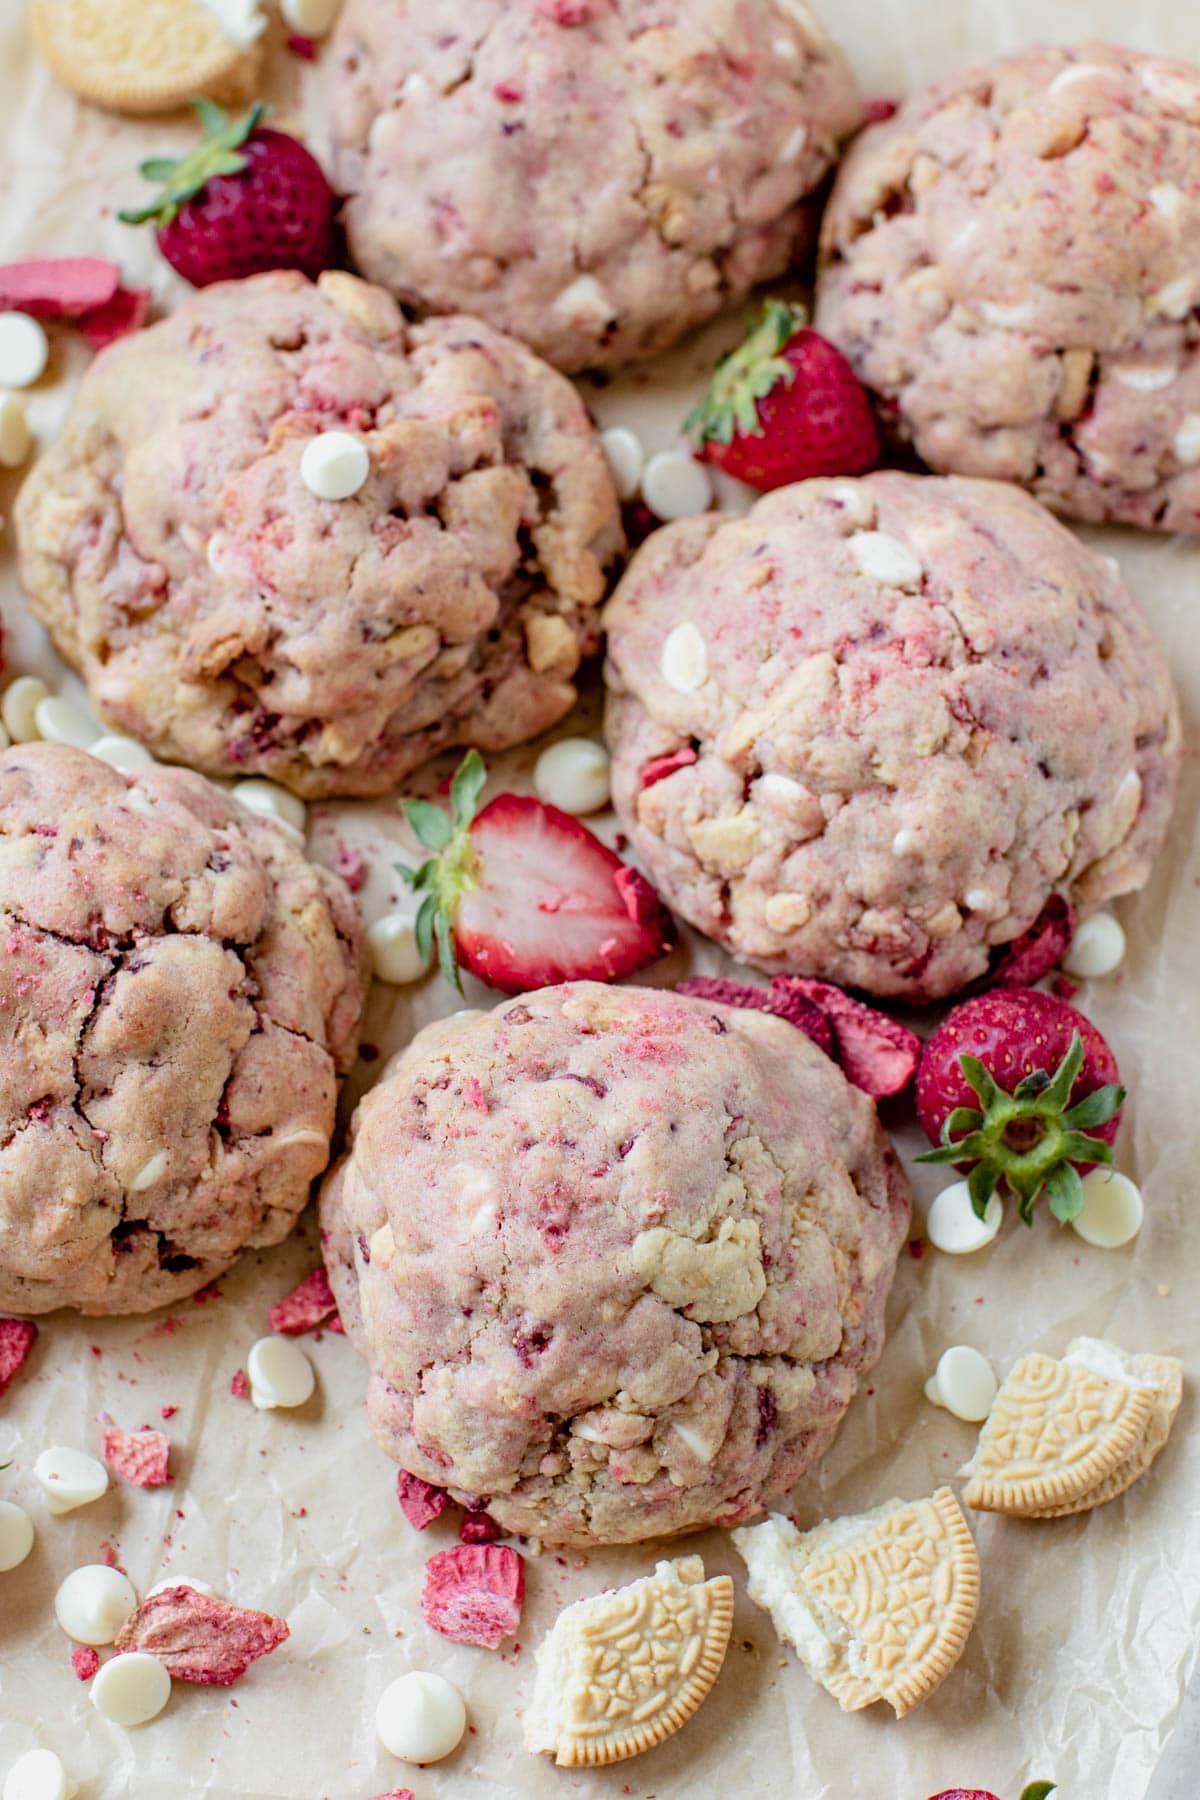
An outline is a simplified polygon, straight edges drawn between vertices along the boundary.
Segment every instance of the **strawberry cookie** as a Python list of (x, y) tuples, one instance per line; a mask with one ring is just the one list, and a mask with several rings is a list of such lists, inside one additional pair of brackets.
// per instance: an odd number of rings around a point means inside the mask
[(1177, 531), (1200, 531), (1200, 183), (1200, 68), (1090, 42), (1076, 49), (1043, 47), (954, 74), (903, 105), (895, 116), (865, 132), (844, 163), (823, 226), (817, 326), (841, 347), (879, 403), (883, 420), (935, 470), (1018, 481), (1068, 517)]
[(775, 491), (740, 519), (710, 515), (666, 526), (640, 549), (609, 607), (608, 718), (614, 802), (639, 860), (672, 908), (735, 955), (758, 966), (917, 1001), (946, 997), (987, 972), (992, 952), (1026, 932), (1055, 893), (1083, 912), (1142, 885), (1167, 829), (1180, 759), (1178, 717), (1165, 661), (1115, 565), (1083, 545), (1028, 495), (999, 484), (886, 473), (855, 480), (816, 480)]
[(220, 775), (265, 774), (306, 795), (383, 793), (441, 747), (461, 743), (499, 749), (538, 734), (569, 709), (580, 656), (595, 648), (605, 570), (623, 546), (617, 497), (600, 443), (571, 385), (520, 345), (475, 320), (451, 317), (408, 328), (391, 297), (343, 272), (325, 272), (315, 285), (291, 271), (206, 287), (159, 323), (111, 347), (86, 374), (63, 434), (29, 475), (16, 507), (23, 577), (32, 602), (64, 656), (83, 671), (101, 717), (166, 757)]
[(648, 0), (347, 0), (334, 42), (334, 185), (348, 196), (345, 218), (351, 253), (362, 271), (422, 311), (474, 311), (566, 370), (618, 364), (654, 354), (792, 261), (808, 234), (808, 201), (862, 115), (848, 66), (807, 8), (793, 0), (686, 0), (667, 8)]
[(273, 821), (245, 810), (197, 774), (156, 767), (129, 776), (67, 745), (36, 743), (0, 754), (0, 1240), (0, 1310), (36, 1314), (71, 1305), (89, 1314), (139, 1312), (179, 1299), (219, 1276), (244, 1247), (274, 1244), (287, 1235), (328, 1159), (338, 1080), (354, 1057), (361, 1000), (361, 931), (351, 898), (338, 878), (308, 863), (292, 837)]
[(407, 1470), (509, 1530), (557, 1543), (629, 1542), (749, 1519), (800, 1478), (827, 1449), (863, 1375), (882, 1349), (885, 1302), (910, 1215), (907, 1185), (873, 1108), (805, 1034), (780, 1017), (659, 991), (578, 981), (528, 994), (489, 1013), (464, 1013), (425, 1028), (357, 1108), (348, 1155), (326, 1181), (321, 1202), (325, 1258), (346, 1330), (371, 1367), (367, 1411), (383, 1447)]

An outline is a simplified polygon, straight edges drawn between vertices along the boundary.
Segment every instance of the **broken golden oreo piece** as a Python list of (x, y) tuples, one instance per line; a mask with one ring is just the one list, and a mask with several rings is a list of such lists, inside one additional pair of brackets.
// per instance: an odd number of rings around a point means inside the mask
[(199, 0), (30, 0), (29, 21), (34, 43), (56, 76), (84, 100), (119, 113), (141, 115), (169, 111), (201, 95), (233, 105), (251, 99), (256, 89), (261, 59), (258, 37), (267, 20), (254, 0), (245, 0), (222, 11)]
[(884, 1700), (900, 1718), (927, 1699), (959, 1660), (976, 1615), (979, 1595), (979, 1563), (974, 1540), (953, 1492), (943, 1487), (930, 1497), (911, 1501), (891, 1500), (867, 1513), (825, 1521), (804, 1534), (782, 1515), (770, 1515), (762, 1524), (733, 1531), (733, 1539), (748, 1568), (750, 1597), (769, 1612), (780, 1637), (795, 1648), (809, 1673), (850, 1712)]
[(523, 1723), (527, 1749), (552, 1755), (559, 1767), (596, 1766), (619, 1761), (652, 1748), (680, 1729), (703, 1702), (721, 1670), (733, 1620), (733, 1583), (727, 1575), (705, 1580), (702, 1560), (695, 1555), (657, 1564), (654, 1574), (566, 1607), (536, 1652), (537, 1672), (532, 1699)]
[(1129, 1353), (1101, 1339), (1074, 1339), (1061, 1360), (1034, 1353), (1021, 1359), (1001, 1387), (982, 1430), (976, 1452), (965, 1472), (970, 1478), (964, 1495), (974, 1508), (1039, 1518), (1061, 1517), (1088, 1510), (1120, 1495), (1141, 1477), (1165, 1445), (1182, 1397), (1182, 1365), (1176, 1358)]

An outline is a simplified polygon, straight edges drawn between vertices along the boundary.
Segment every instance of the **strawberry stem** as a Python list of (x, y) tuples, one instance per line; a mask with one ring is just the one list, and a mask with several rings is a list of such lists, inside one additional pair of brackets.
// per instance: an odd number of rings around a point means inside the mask
[(736, 435), (757, 437), (764, 433), (756, 404), (779, 384), (790, 385), (798, 371), (781, 353), (808, 321), (804, 308), (794, 303), (769, 298), (757, 323), (751, 328), (743, 344), (717, 363), (707, 394), (686, 418), (683, 430), (701, 445), (711, 441), (727, 447)]
[(469, 835), (486, 781), (486, 766), (474, 748), (462, 758), (451, 784), (451, 811), (426, 800), (403, 800), (403, 813), (421, 845), (434, 853), (415, 870), (398, 863), (395, 868), (414, 890), (424, 894), (413, 928), (420, 956), (427, 958), (436, 939), (441, 973), (461, 995), (463, 988), (455, 949), (454, 922), (459, 903), (478, 883), (479, 857)]
[(965, 1053), (958, 1058), (963, 1075), (980, 1102), (979, 1108), (959, 1107), (950, 1112), (941, 1126), (941, 1145), (915, 1159), (924, 1163), (970, 1165), (967, 1183), (974, 1212), (982, 1219), (1001, 1179), (1017, 1198), (1021, 1220), (1031, 1225), (1035, 1202), (1044, 1189), (1053, 1216), (1064, 1224), (1079, 1215), (1085, 1200), (1077, 1164), (1113, 1163), (1112, 1147), (1087, 1131), (1114, 1118), (1125, 1098), (1125, 1089), (1115, 1084), (1095, 1089), (1072, 1107), (1069, 1100), (1085, 1059), (1081, 1033), (1075, 1031), (1066, 1054), (1052, 1075), (1038, 1068), (1022, 1079), (1011, 1094), (1002, 1089), (979, 1059)]
[(181, 159), (149, 158), (138, 167), (144, 179), (165, 183), (165, 192), (142, 208), (121, 210), (117, 217), (124, 223), (136, 225), (152, 221), (160, 228), (170, 224), (184, 203), (201, 193), (207, 182), (215, 176), (241, 173), (247, 166), (247, 158), (238, 153), (267, 114), (266, 106), (258, 102), (242, 119), (232, 121), (220, 106), (204, 98), (192, 102), (205, 132), (202, 141), (189, 155)]

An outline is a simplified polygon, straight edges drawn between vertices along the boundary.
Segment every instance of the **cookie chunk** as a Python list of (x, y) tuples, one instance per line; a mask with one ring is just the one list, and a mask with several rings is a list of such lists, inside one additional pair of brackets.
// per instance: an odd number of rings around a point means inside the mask
[(362, 995), (361, 926), (341, 880), (312, 865), (282, 826), (242, 808), (198, 774), (156, 767), (129, 777), (73, 747), (38, 743), (0, 754), (0, 1310), (36, 1314), (71, 1305), (89, 1314), (140, 1312), (186, 1296), (222, 1273), (244, 1247), (274, 1244), (287, 1235), (328, 1159), (338, 1080), (354, 1057)]
[(845, 160), (824, 220), (816, 324), (842, 348), (879, 402), (883, 420), (935, 470), (1018, 481), (1068, 517), (1177, 531), (1200, 531), (1200, 186), (1200, 69), (1103, 43), (1072, 48), (1041, 47), (957, 73), (906, 102), (892, 119), (865, 132)]
[[(709, 515), (665, 527), (640, 550), (607, 610), (613, 800), (638, 858), (670, 906), (735, 955), (760, 967), (918, 1001), (948, 996), (988, 971), (990, 954), (1031, 927), (1054, 892), (1083, 912), (1143, 884), (1167, 829), (1180, 761), (1179, 721), (1165, 661), (1115, 565), (1082, 544), (1029, 496), (1001, 484), (887, 473), (856, 480), (814, 481), (775, 491), (741, 519)], [(646, 774), (686, 747), (695, 757), (648, 783)]]
[(347, 0), (335, 38), (333, 88), (335, 186), (348, 197), (344, 218), (355, 264), (406, 302), (428, 313), (467, 310), (516, 335), (562, 369), (618, 364), (655, 353), (792, 261), (809, 233), (806, 204), (862, 115), (848, 66), (802, 0), (685, 0), (667, 9), (645, 0)]
[(786, 1019), (652, 990), (575, 982), (427, 1027), (356, 1110), (349, 1153), (323, 1187), (322, 1219), (329, 1274), (347, 1332), (371, 1367), (367, 1410), (383, 1447), (406, 1469), (513, 1531), (556, 1543), (629, 1542), (749, 1519), (821, 1457), (882, 1342), (884, 1305), (910, 1212), (906, 1183), (867, 1097), (850, 1087), (828, 1058)]
[[(440, 748), (462, 743), (493, 751), (540, 733), (570, 708), (579, 658), (597, 646), (596, 609), (622, 538), (616, 494), (598, 438), (572, 386), (521, 346), (475, 320), (446, 318), (408, 329), (391, 297), (340, 271), (312, 283), (290, 271), (215, 285), (191, 297), (165, 320), (114, 345), (86, 374), (63, 434), (30, 473), (17, 506), (22, 575), (33, 605), (65, 657), (81, 669), (103, 719), (164, 755), (216, 775), (267, 774), (306, 795), (383, 793)], [(331, 430), (355, 435), (367, 452), (366, 480), (346, 499), (319, 498), (305, 480), (305, 447)]]

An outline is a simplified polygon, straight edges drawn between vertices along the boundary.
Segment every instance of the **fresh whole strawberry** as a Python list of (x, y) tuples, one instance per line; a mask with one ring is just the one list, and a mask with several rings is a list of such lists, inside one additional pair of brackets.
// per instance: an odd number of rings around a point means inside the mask
[(635, 869), (628, 867), (576, 818), (531, 797), (502, 794), (478, 811), (486, 771), (477, 751), (467, 752), (451, 785), (451, 813), (428, 801), (404, 801), (405, 815), (421, 843), (434, 854), (418, 869), (399, 871), (424, 896), (416, 920), (417, 942), (425, 956), (436, 937), (442, 973), (461, 991), (460, 967), (491, 986), (512, 994), (575, 979), (611, 980), (644, 967), (673, 947), (673, 923), (652, 887)]
[(744, 343), (717, 365), (707, 396), (686, 420), (685, 430), (694, 436), (699, 456), (758, 489), (767, 490), (812, 477), (861, 474), (873, 468), (879, 460), (879, 439), (869, 400), (848, 361), (830, 341), (806, 326), (804, 309), (779, 300), (770, 300)]
[(981, 1219), (1001, 1179), (1017, 1197), (1021, 1218), (1029, 1225), (1038, 1195), (1045, 1189), (1053, 1216), (1064, 1223), (1078, 1216), (1084, 1202), (1079, 1170), (1111, 1161), (1124, 1093), (1112, 1051), (1092, 1022), (1064, 1001), (1030, 988), (988, 990), (955, 1008), (924, 1045), (917, 1073), (917, 1116), (930, 1141), (939, 1147), (917, 1160), (966, 1167), (973, 1208)]
[[(930, 1800), (997, 1800), (997, 1796), (988, 1791), (956, 1788), (932, 1796)], [(1046, 1800), (1049, 1795), (1055, 1791), (1056, 1783), (1036, 1781), (1027, 1785), (1021, 1796), (1021, 1800)]]
[(166, 183), (161, 197), (145, 207), (118, 214), (128, 224), (155, 223), (158, 246), (171, 266), (195, 287), (278, 269), (298, 269), (313, 278), (334, 261), (334, 195), (318, 163), (297, 139), (261, 124), (266, 108), (257, 104), (243, 119), (231, 122), (220, 107), (207, 100), (193, 102), (206, 131), (202, 144), (183, 160), (151, 159), (139, 165), (143, 177)]

